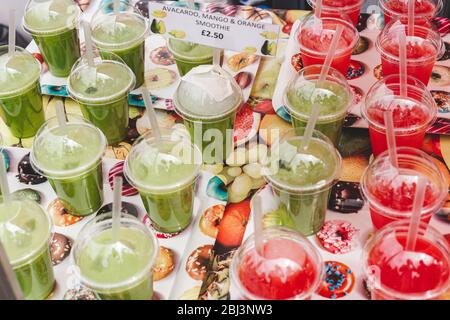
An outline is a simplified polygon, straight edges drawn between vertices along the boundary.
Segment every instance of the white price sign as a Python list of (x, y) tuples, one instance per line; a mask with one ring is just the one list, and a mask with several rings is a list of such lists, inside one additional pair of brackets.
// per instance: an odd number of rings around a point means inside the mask
[(152, 33), (159, 34), (172, 38), (214, 47), (264, 56), (275, 56), (277, 51), (277, 47), (280, 30), (280, 26), (261, 22), (249, 21), (244, 19), (226, 16), (222, 14), (204, 12), (184, 7), (179, 7), (153, 2), (149, 2), (149, 16)]

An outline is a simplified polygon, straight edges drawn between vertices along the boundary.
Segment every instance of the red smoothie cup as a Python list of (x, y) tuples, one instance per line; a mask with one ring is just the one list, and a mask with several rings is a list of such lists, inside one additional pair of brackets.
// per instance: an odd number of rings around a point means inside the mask
[(395, 137), (397, 146), (404, 146), (421, 149), (424, 138), (427, 130), (437, 117), (437, 107), (433, 98), (423, 83), (412, 77), (407, 77), (407, 98), (400, 95), (400, 75), (392, 75), (382, 79), (374, 84), (367, 94), (365, 104), (361, 106), (361, 114), (369, 122), (369, 131), (373, 153), (375, 157), (387, 149), (386, 127), (384, 121), (384, 112), (388, 110), (393, 110), (393, 116), (395, 131)]
[(324, 264), (318, 251), (309, 240), (298, 232), (282, 227), (265, 228), (262, 234), (262, 246), (263, 258), (256, 252), (254, 234), (247, 239), (234, 255), (230, 270), (230, 276), (236, 288), (240, 299), (255, 300), (308, 300), (321, 284), (324, 274)]
[[(431, 27), (430, 20), (442, 9), (443, 5), (443, 0), (415, 0), (415, 16), (414, 23), (417, 25), (421, 25)], [(407, 24), (408, 18), (408, 0), (379, 0), (379, 3), (383, 11), (385, 24), (387, 24), (393, 21), (400, 19), (402, 23)]]
[(312, 65), (323, 65), (324, 63), (338, 24), (343, 26), (343, 31), (335, 54), (332, 61), (331, 66), (346, 76), (351, 57), (352, 52), (359, 40), (359, 34), (356, 28), (348, 21), (336, 18), (323, 18), (319, 19), (312, 15), (304, 21), (299, 29), (297, 36), (300, 45), (300, 49), (303, 65), (306, 67)]
[(424, 224), (428, 224), (431, 218), (442, 206), (447, 198), (448, 190), (448, 182), (446, 177), (436, 165), (431, 157), (421, 150), (405, 147), (401, 147), (397, 149), (398, 161), (398, 170), (392, 167), (388, 152), (388, 150), (375, 159), (365, 171), (361, 179), (360, 187), (363, 195), (369, 204), (371, 217), (375, 229), (378, 229), (392, 222), (405, 219), (411, 219), (414, 198), (417, 182), (417, 176), (420, 175), (426, 179), (425, 197), (421, 214), (421, 220)]
[(433, 227), (421, 224), (419, 228), (416, 244), (413, 251), (405, 250), (409, 224), (409, 220), (404, 220), (389, 224), (375, 233), (366, 244), (363, 253), (363, 271), (372, 300), (427, 300), (440, 299), (450, 287), (450, 245), (442, 235)]
[[(365, 0), (322, 0), (322, 8), (321, 17), (339, 17), (342, 13), (346, 13), (352, 22), (355, 27), (358, 22), (360, 13), (361, 11), (361, 7)], [(311, 7), (315, 8), (317, 0), (307, 0)]]
[(385, 27), (379, 35), (376, 41), (376, 47), (381, 56), (383, 77), (394, 74), (399, 74), (399, 67), (400, 63), (399, 52), (400, 34), (406, 31), (407, 35), (406, 39), (407, 49), (407, 69), (408, 75), (415, 77), (428, 86), (434, 65), (437, 59), (441, 57), (443, 50), (442, 40), (439, 33), (426, 27), (417, 25), (414, 28), (414, 36), (409, 36), (409, 27), (398, 21), (394, 21), (387, 25)]

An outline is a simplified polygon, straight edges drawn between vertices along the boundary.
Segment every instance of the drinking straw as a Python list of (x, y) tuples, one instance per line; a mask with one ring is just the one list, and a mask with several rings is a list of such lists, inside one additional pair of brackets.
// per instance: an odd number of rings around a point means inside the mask
[(114, 243), (118, 241), (119, 237), (120, 224), (121, 212), (121, 203), (123, 180), (121, 176), (115, 176), (113, 181), (114, 185), (113, 195), (112, 216), (112, 239)]
[[(336, 28), (335, 34), (326, 57), (324, 64), (321, 69), (321, 71), (317, 85), (319, 87), (321, 87), (327, 76), (340, 39), (343, 31), (343, 26), (339, 24)], [(320, 112), (320, 105), (316, 104), (313, 104), (311, 113), (304, 133), (304, 137), (302, 141), (301, 147), (303, 150), (307, 150), (309, 146)]]
[(16, 28), (15, 13), (15, 9), (10, 9), (9, 14), (9, 31), (8, 48), (8, 52), (9, 56), (10, 56), (14, 55), (15, 51), (16, 35)]
[(398, 168), (398, 161), (396, 144), (395, 135), (395, 130), (393, 118), (393, 111), (390, 105), (389, 109), (384, 112), (384, 120), (386, 128), (386, 133), (388, 149), (388, 153), (389, 155), (390, 161), (393, 167)]
[(3, 202), (9, 201), (8, 200), (10, 196), (10, 190), (9, 185), (7, 179), (7, 173), (5, 163), (4, 155), (0, 151), (1, 156), (0, 157), (0, 186), (3, 198)]
[(422, 209), (423, 209), (423, 204), (425, 197), (426, 185), (427, 187), (426, 179), (422, 176), (418, 175), (417, 178), (416, 189), (414, 198), (411, 218), (408, 230), (408, 234), (407, 238), (406, 247), (405, 246), (406, 251), (414, 251), (415, 249), (419, 228)]
[(121, 0), (114, 0), (113, 7), (114, 12), (116, 15), (119, 14), (120, 8), (120, 4)]
[(191, 9), (195, 9), (195, 4), (194, 0), (189, 0), (187, 1), (188, 3), (188, 7)]
[(152, 101), (148, 90), (145, 86), (143, 87), (142, 88), (142, 94), (144, 101), (148, 118), (149, 118), (153, 134), (156, 138), (158, 141), (161, 137), (161, 132), (157, 119), (156, 113), (154, 109)]
[(415, 0), (409, 0), (408, 7), (408, 26), (409, 34), (410, 36), (414, 36), (414, 29), (415, 11)]
[(320, 19), (322, 10), (322, 0), (317, 0), (316, 3), (315, 8), (314, 12), (315, 10), (315, 16)]
[(400, 33), (400, 41), (399, 45), (400, 63), (400, 95), (403, 97), (407, 97), (407, 65), (406, 34), (406, 30), (405, 30), (401, 32)]
[(214, 48), (213, 53), (213, 65), (216, 66), (220, 66), (221, 54), (221, 49), (217, 48)]
[(56, 110), (56, 115), (59, 126), (65, 126), (66, 124), (66, 117), (64, 107), (62, 102), (57, 100), (55, 108)]
[(254, 234), (255, 248), (258, 255), (262, 257), (264, 256), (263, 247), (263, 226), (261, 200), (259, 195), (258, 196), (257, 194), (253, 200), (253, 208)]
[(90, 67), (95, 68), (94, 57), (93, 43), (92, 41), (91, 30), (88, 22), (84, 20), (82, 24), (85, 38), (86, 57), (87, 55), (88, 64)]

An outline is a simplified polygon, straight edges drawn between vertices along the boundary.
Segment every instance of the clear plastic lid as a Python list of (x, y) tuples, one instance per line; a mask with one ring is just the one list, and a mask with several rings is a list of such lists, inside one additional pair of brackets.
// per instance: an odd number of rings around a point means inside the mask
[(33, 34), (46, 35), (58, 34), (66, 29), (72, 29), (77, 26), (81, 10), (77, 4), (72, 0), (30, 0), (26, 5), (23, 23), (25, 30)]
[(138, 9), (123, 2), (121, 2), (119, 8), (118, 13), (110, 9), (111, 3), (108, 3), (97, 11), (94, 15), (91, 21), (92, 36), (93, 40), (99, 47), (112, 49), (117, 48), (123, 49), (132, 46), (136, 43), (144, 40), (148, 32), (149, 28), (147, 20)]
[(69, 114), (67, 117), (69, 121), (64, 126), (60, 126), (56, 118), (49, 119), (39, 130), (34, 140), (32, 150), (30, 154), (30, 162), (34, 169), (43, 175), (52, 178), (67, 178), (76, 177), (83, 174), (92, 167), (98, 164), (102, 157), (107, 147), (107, 140), (103, 133), (96, 127), (91, 124), (86, 120), (78, 116)]
[(9, 55), (8, 50), (8, 46), (0, 46), (0, 97), (12, 97), (20, 94), (26, 92), (26, 89), (32, 86), (39, 79), (41, 70), (40, 64), (32, 55), (22, 48), (16, 47), (15, 53), (13, 55)]
[(214, 48), (207, 46), (202, 45), (191, 42), (175, 39), (169, 38), (168, 45), (170, 50), (177, 56), (182, 59), (203, 61), (204, 60), (211, 59), (213, 55)]
[(25, 199), (14, 198), (8, 201), (0, 203), (0, 241), (4, 247), (10, 262), (14, 268), (19, 267), (30, 262), (42, 251), (44, 247), (47, 247), (51, 236), (51, 223), (49, 217), (37, 203), (33, 201)]
[(239, 108), (243, 101), (243, 94), (241, 89), (233, 77), (219, 66), (207, 65), (202, 65), (194, 68), (182, 78), (181, 82), (175, 93), (174, 98), (175, 106), (178, 113), (183, 117), (194, 120), (213, 120), (222, 118), (234, 112)]
[(94, 67), (89, 66), (87, 62), (81, 57), (73, 67), (68, 79), (67, 90), (72, 98), (80, 102), (85, 102), (94, 104), (99, 103), (103, 103), (106, 101), (114, 101), (121, 98), (128, 93), (134, 88), (136, 80), (134, 73), (126, 64), (122, 62), (120, 58), (113, 54), (109, 54), (108, 59), (103, 60), (100, 56), (94, 59)]

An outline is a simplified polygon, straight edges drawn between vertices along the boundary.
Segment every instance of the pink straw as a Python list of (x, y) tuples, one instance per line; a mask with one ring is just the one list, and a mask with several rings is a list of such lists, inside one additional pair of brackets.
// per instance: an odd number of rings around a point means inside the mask
[(318, 0), (316, 1), (315, 10), (315, 16), (320, 19), (321, 18), (322, 6), (322, 0)]
[(400, 32), (400, 41), (399, 45), (400, 63), (400, 93), (401, 97), (407, 97), (407, 78), (408, 74), (407, 69), (407, 50), (406, 45), (407, 47), (406, 40), (406, 30)]
[(415, 0), (409, 0), (408, 7), (408, 28), (409, 32), (408, 32), (410, 36), (414, 36), (414, 30), (415, 12)]
[(406, 251), (414, 251), (416, 246), (417, 239), (420, 223), (421, 214), (423, 207), (423, 203), (425, 198), (425, 194), (427, 183), (427, 179), (422, 176), (417, 176), (416, 192), (415, 193), (412, 211), (412, 214), (409, 226), (406, 247)]
[(395, 130), (393, 118), (392, 103), (389, 107), (389, 109), (384, 112), (384, 118), (386, 129), (386, 133), (388, 148), (389, 155), (390, 161), (393, 167), (398, 168), (398, 161), (396, 144), (395, 135)]

